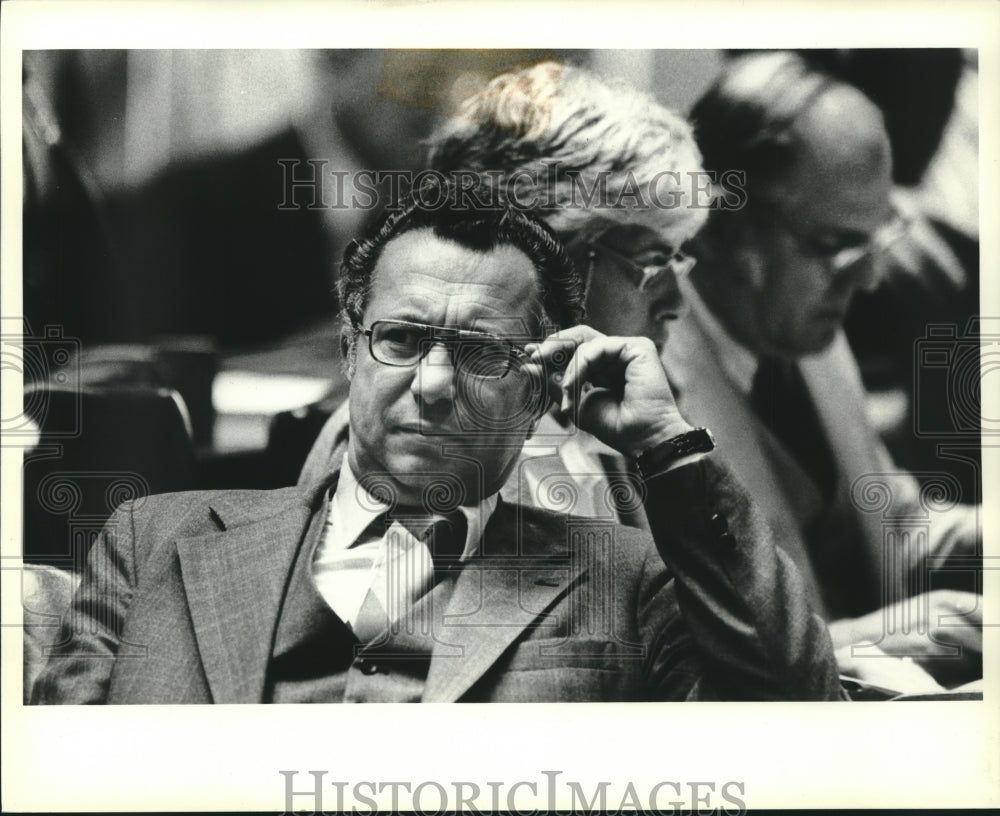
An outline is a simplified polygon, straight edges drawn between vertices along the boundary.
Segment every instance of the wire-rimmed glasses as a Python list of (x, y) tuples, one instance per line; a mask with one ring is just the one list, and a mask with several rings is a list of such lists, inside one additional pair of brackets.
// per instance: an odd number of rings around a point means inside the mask
[(622, 266), (632, 283), (638, 291), (643, 292), (666, 274), (671, 273), (678, 278), (686, 276), (696, 263), (696, 259), (678, 250), (664, 263), (641, 266), (620, 252), (602, 243), (598, 240), (593, 240), (588, 243), (591, 264), (593, 262), (596, 252), (600, 251)]

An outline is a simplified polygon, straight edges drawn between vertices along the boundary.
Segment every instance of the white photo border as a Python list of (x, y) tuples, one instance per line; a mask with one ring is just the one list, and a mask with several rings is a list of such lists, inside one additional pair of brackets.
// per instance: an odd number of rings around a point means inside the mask
[[(17, 570), (10, 568), (19, 550), (19, 492), (6, 475), (20, 471), (19, 450), (0, 448), (3, 470), (3, 806), (5, 810), (284, 810), (285, 781), (280, 770), (297, 770), (296, 790), (308, 789), (312, 770), (326, 771), (325, 780), (404, 782), (535, 782), (538, 796), (533, 806), (530, 786), (520, 788), (518, 805), (546, 807), (544, 771), (558, 771), (590, 792), (600, 780), (647, 791), (659, 782), (742, 782), (742, 799), (750, 809), (817, 807), (979, 807), (1000, 804), (1000, 659), (1000, 570), (986, 570), (985, 648), (985, 701), (912, 705), (836, 704), (611, 704), (412, 706), (22, 707), (19, 634)], [(962, 46), (979, 48), (983, 314), (1000, 314), (1000, 182), (1000, 93), (1000, 6), (989, 2), (767, 3), (721, 2), (630, 4), (489, 2), (283, 3), (146, 3), (22, 2), (4, 2), (2, 29), (2, 249), (4, 311), (20, 301), (21, 193), (19, 134), (21, 50), (41, 48), (153, 48), (508, 47), (665, 48)], [(999, 496), (997, 449), (984, 448), (984, 496)], [(983, 508), (987, 556), (997, 557), (998, 507)], [(997, 394), (983, 393), (983, 416), (999, 416)], [(2, 399), (21, 399), (16, 388)]]

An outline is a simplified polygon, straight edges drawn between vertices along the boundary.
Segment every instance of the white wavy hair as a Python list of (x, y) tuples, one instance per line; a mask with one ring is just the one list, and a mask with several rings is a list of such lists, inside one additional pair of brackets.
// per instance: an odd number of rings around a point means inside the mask
[[(556, 232), (565, 236), (586, 229), (597, 215), (617, 223), (641, 223), (652, 228), (675, 248), (698, 232), (707, 219), (708, 192), (696, 202), (692, 173), (702, 173), (702, 161), (689, 124), (682, 117), (658, 104), (652, 97), (620, 81), (606, 81), (583, 69), (550, 61), (498, 76), (462, 103), (458, 116), (440, 127), (430, 136), (430, 167), (446, 173), (500, 171), (507, 180), (518, 176), (514, 186), (520, 199), (553, 202), (538, 212)], [(616, 201), (621, 193), (637, 184), (644, 191), (653, 183), (661, 202), (670, 202), (670, 207), (601, 207), (599, 212), (581, 205), (578, 185), (590, 190), (603, 175), (609, 201)]]

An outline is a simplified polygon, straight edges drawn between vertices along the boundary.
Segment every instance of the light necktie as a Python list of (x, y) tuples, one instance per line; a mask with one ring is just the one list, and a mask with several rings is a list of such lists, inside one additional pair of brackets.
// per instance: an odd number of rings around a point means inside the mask
[(374, 571), (371, 586), (352, 627), (355, 635), (361, 643), (369, 643), (384, 634), (390, 634), (394, 629), (413, 626), (408, 616), (415, 603), (428, 592), (450, 571), (457, 567), (464, 551), (467, 523), (464, 514), (456, 513), (450, 517), (431, 521), (415, 522), (408, 520), (391, 524), (385, 534), (384, 558)]

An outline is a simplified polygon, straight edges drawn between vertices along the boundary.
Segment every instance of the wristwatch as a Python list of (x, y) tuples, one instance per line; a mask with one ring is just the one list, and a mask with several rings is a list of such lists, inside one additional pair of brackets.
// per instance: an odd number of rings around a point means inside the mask
[(676, 462), (682, 458), (695, 453), (707, 453), (715, 449), (716, 445), (714, 437), (706, 427), (700, 427), (659, 443), (641, 454), (635, 462), (642, 480), (647, 480), (666, 471)]

